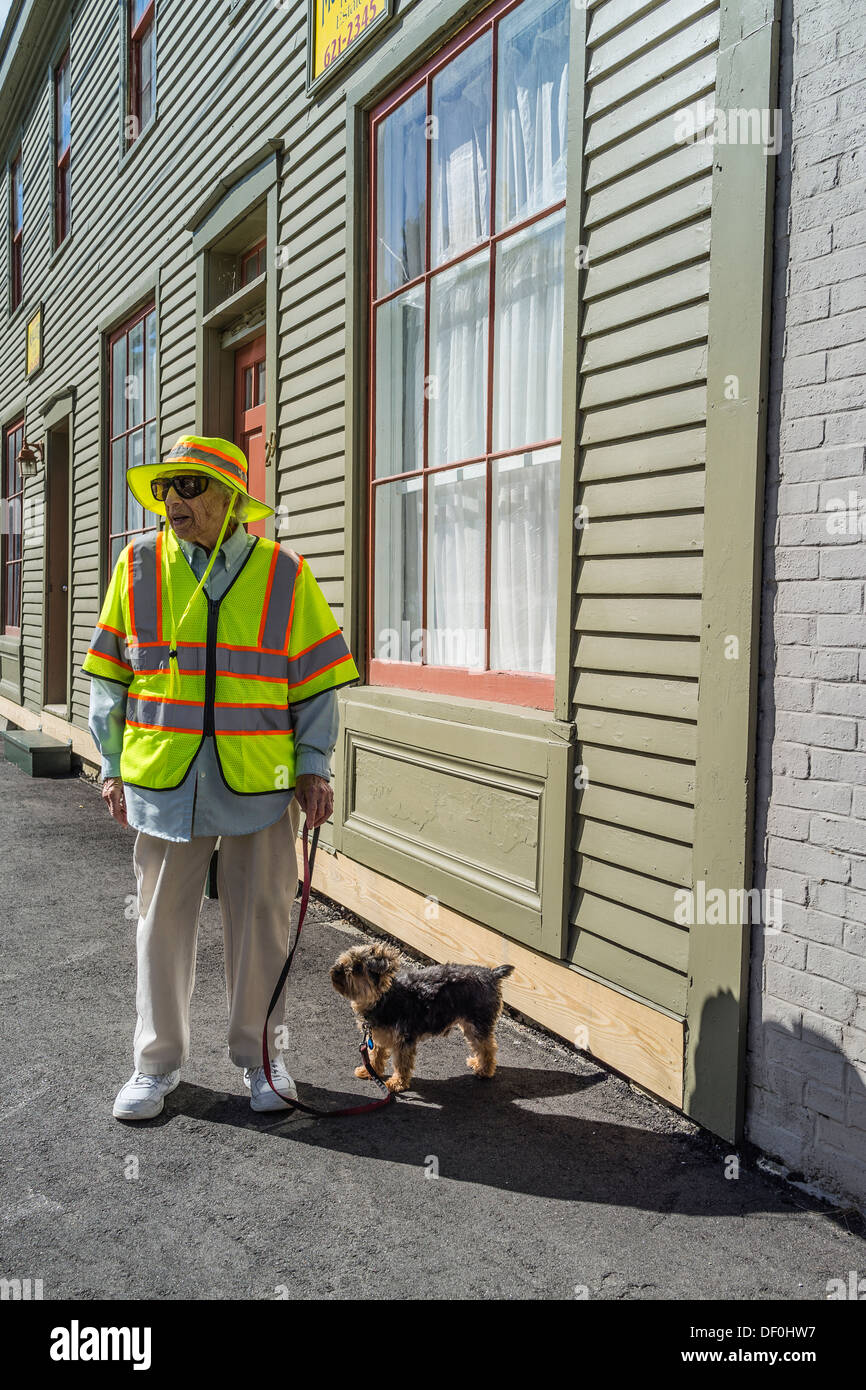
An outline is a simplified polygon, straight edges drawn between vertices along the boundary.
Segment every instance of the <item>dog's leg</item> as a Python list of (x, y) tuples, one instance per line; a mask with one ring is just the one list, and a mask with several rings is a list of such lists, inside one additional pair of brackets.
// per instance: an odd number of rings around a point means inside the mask
[[(381, 1076), (391, 1054), (392, 1046), (392, 1035), (388, 1032), (382, 1032), (375, 1030), (372, 1033), (373, 1047), (369, 1055), (371, 1066)], [(366, 1067), (362, 1064), (355, 1068), (355, 1076), (361, 1079), (372, 1080)]]
[(393, 1039), (391, 1032), (372, 1032), (373, 1046), (370, 1056), (370, 1062), (376, 1072), (381, 1076), (391, 1055)]
[(416, 1049), (416, 1044), (397, 1040), (394, 1044), (394, 1069), (393, 1073), (386, 1082), (387, 1088), (393, 1092), (398, 1092), (408, 1089), (410, 1085), (414, 1068)]
[(481, 1077), (492, 1077), (496, 1070), (497, 1046), (493, 1030), (488, 1034), (483, 1034), (474, 1026), (466, 1022), (461, 1022), (460, 1026), (468, 1044), (473, 1050), (473, 1055), (467, 1058), (467, 1065)]

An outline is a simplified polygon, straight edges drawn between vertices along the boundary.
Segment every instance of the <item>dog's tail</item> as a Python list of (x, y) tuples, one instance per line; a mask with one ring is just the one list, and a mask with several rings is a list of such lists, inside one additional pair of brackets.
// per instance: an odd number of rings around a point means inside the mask
[(504, 964), (493, 969), (492, 972), (495, 978), (500, 979), (507, 977), (514, 971), (515, 967), (511, 964)]

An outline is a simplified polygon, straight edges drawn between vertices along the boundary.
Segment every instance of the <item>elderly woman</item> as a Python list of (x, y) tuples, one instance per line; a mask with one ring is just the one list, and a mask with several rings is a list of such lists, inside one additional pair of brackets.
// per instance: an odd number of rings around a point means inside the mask
[[(117, 561), (83, 669), (91, 675), (90, 727), (102, 757), (103, 797), (114, 819), (137, 830), (133, 858), (138, 888), (137, 985), (133, 1075), (118, 1093), (112, 1113), (120, 1119), (147, 1119), (159, 1114), (189, 1055), (189, 1018), (199, 917), (213, 851), (219, 842), (217, 883), (224, 934), (229, 1056), (243, 1071), (254, 1111), (288, 1108), (269, 1086), (261, 1062), (261, 1037), (267, 1005), (287, 952), (291, 908), (298, 887), (295, 841), (301, 810), (312, 827), (328, 818), (334, 805), (328, 769), (339, 730), (335, 690), (360, 676), (336, 620), (305, 560), (286, 546), (247, 533), (243, 523), (274, 514), (270, 507), (247, 494), (247, 458), (228, 440), (183, 434), (162, 464), (128, 469), (127, 485), (144, 507), (166, 519), (165, 528), (135, 537)], [(296, 1099), (295, 1085), (274, 1045), (281, 1002), (268, 1029), (273, 1083)]]

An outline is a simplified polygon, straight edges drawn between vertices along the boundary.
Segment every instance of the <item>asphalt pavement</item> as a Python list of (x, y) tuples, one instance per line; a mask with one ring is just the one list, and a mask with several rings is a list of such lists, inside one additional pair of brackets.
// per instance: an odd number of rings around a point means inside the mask
[[(382, 1299), (491, 1300), (827, 1299), (827, 1282), (866, 1268), (863, 1227), (745, 1162), (732, 1180), (725, 1145), (569, 1046), (506, 1015), (499, 1024), (500, 1066), (492, 1082), (470, 1075), (460, 1034), (421, 1045), (412, 1093), (388, 1110), (331, 1121), (255, 1114), (226, 1048), (226, 1003), (219, 904), (206, 899), (201, 919), (190, 1060), (161, 1117), (138, 1125), (112, 1117), (113, 1096), (131, 1073), (135, 1012), (135, 883), (132, 865), (133, 832), (111, 821), (93, 784), (81, 778), (35, 779), (0, 760), (0, 967), (2, 1206), (0, 1210), (0, 1277), (41, 1279), (44, 1299)], [(327, 1107), (372, 1098), (371, 1086), (354, 1078), (358, 1038), (348, 1005), (331, 988), (327, 970), (340, 951), (365, 935), (361, 921), (314, 896), (291, 980), (286, 1060), (305, 1101)]]

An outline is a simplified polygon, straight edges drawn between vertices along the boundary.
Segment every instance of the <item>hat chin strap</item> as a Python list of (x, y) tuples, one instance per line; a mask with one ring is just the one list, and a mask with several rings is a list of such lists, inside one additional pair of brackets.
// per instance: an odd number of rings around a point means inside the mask
[(173, 697), (175, 690), (179, 684), (179, 670), (177, 656), (177, 635), (184, 622), (195, 599), (200, 592), (211, 570), (223, 540), (228, 523), (237, 500), (238, 494), (233, 490), (216, 543), (212, 550), (206, 569), (189, 599), (179, 620), (175, 620), (169, 567), (166, 543), (162, 546), (164, 560), (165, 584), (169, 608), (171, 630), (169, 660), (169, 698)]

